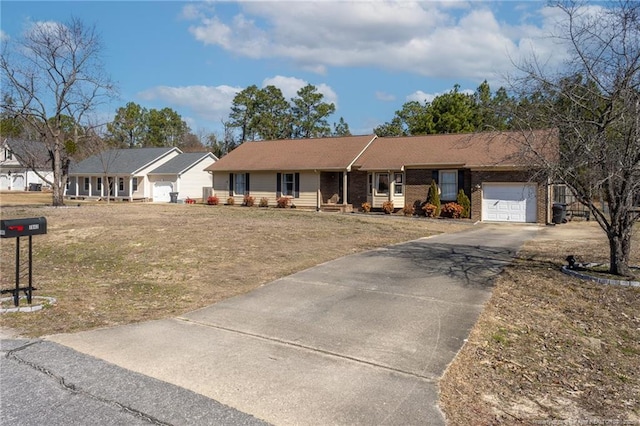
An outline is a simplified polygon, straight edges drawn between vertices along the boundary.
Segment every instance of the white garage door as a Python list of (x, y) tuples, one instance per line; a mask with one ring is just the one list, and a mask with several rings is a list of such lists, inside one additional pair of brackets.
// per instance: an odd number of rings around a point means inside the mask
[(8, 176), (4, 175), (0, 176), (0, 190), (7, 190), (9, 187), (10, 178)]
[(536, 222), (536, 184), (515, 183), (513, 184), (483, 184), (482, 217), (484, 221), (513, 222)]
[(170, 193), (173, 192), (173, 187), (171, 182), (155, 182), (153, 189), (153, 202), (170, 202)]

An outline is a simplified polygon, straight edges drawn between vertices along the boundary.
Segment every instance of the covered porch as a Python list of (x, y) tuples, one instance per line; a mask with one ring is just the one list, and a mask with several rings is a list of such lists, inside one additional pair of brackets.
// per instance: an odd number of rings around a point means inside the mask
[(70, 199), (88, 199), (118, 201), (148, 201), (149, 199), (144, 194), (142, 186), (138, 177), (129, 175), (123, 176), (114, 175), (100, 176), (90, 175), (88, 176), (70, 176), (67, 185), (65, 193), (65, 198)]

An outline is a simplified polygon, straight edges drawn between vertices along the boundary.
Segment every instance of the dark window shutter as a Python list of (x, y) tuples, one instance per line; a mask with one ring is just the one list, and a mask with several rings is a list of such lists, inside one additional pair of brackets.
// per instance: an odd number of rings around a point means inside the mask
[(294, 185), (295, 183), (294, 196), (295, 198), (299, 198), (300, 196), (300, 173), (295, 173), (295, 180)]
[(247, 173), (245, 175), (245, 194), (249, 194), (250, 192), (250, 175), (251, 174)]
[(460, 189), (464, 190), (464, 170), (458, 170), (458, 191), (462, 190)]
[(282, 182), (282, 175), (281, 173), (277, 173), (277, 181), (276, 186), (277, 190), (276, 195), (277, 198), (280, 198), (282, 194), (282, 188), (281, 190)]
[(436, 184), (438, 184), (439, 171), (437, 170), (433, 170), (432, 173), (432, 180), (435, 181)]
[(234, 194), (234, 175), (235, 174), (231, 173), (229, 175), (229, 196), (233, 196)]

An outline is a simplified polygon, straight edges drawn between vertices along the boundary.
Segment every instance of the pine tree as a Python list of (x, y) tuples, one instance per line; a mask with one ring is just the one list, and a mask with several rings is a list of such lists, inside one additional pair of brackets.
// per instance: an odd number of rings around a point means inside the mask
[(430, 188), (427, 202), (437, 207), (434, 213), (434, 217), (440, 217), (440, 210), (441, 206), (439, 189), (435, 180), (432, 180)]

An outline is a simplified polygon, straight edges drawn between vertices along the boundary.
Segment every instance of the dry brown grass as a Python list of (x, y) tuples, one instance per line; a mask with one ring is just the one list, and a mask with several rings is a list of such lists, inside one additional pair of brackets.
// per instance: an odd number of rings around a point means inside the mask
[[(178, 315), (251, 290), (275, 279), (347, 254), (466, 227), (471, 224), (411, 218), (354, 214), (350, 215), (322, 213), (290, 209), (170, 204), (137, 204), (121, 203), (83, 205), (66, 208), (38, 207), (2, 207), (2, 218), (47, 217), (48, 234), (33, 237), (34, 257), (35, 295), (55, 297), (58, 305), (35, 313), (2, 314), (2, 325), (29, 336), (76, 331)], [(1, 289), (14, 287), (14, 239), (2, 239)]]
[[(608, 257), (607, 239), (595, 223), (581, 222), (546, 230), (539, 238), (527, 244), (521, 252), (518, 260), (499, 277), (492, 296), (470, 336), (469, 341), (449, 368), (441, 383), (441, 403), (451, 425), (538, 424), (552, 421), (566, 421), (570, 424), (636, 424), (640, 423), (640, 289), (605, 286), (582, 281), (560, 273), (559, 268), (568, 254), (575, 254), (580, 261), (606, 262)], [(635, 232), (633, 263), (640, 264), (640, 232)]]
[(48, 205), (52, 205), (52, 193), (47, 191), (28, 192), (10, 191), (2, 191), (0, 194), (0, 206), (4, 207), (11, 206), (16, 206), (23, 205), (27, 206)]

